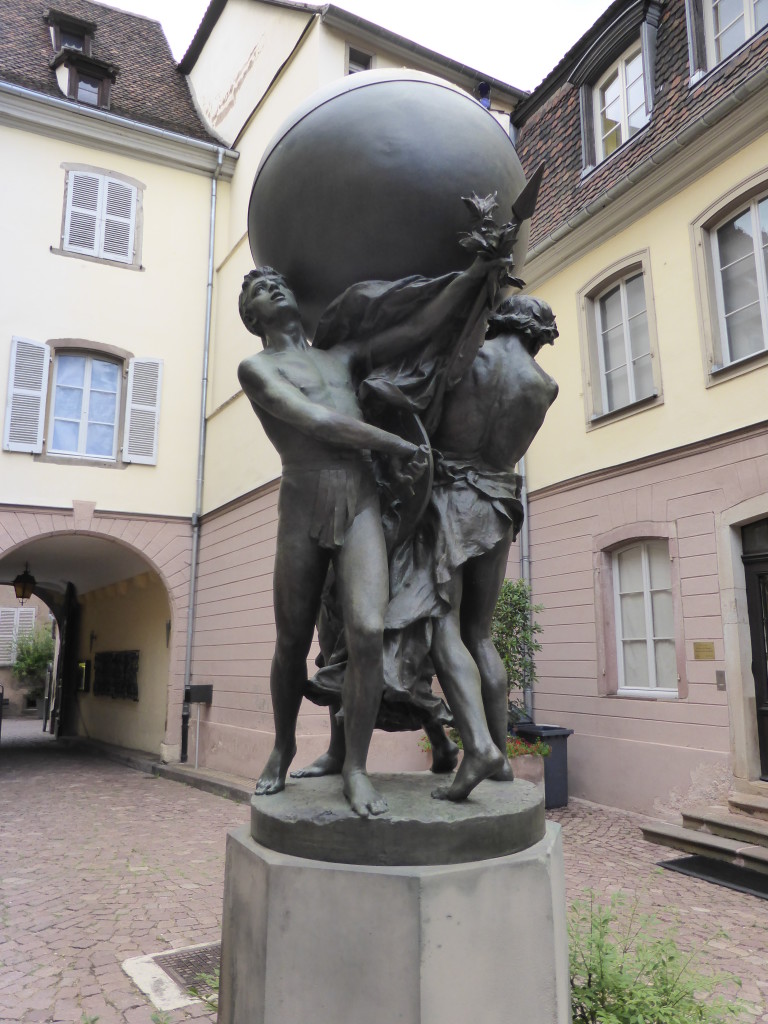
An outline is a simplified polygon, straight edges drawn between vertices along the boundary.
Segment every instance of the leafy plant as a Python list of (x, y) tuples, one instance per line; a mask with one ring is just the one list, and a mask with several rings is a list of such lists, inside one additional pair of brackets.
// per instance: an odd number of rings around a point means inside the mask
[(535, 653), (541, 650), (541, 645), (536, 638), (542, 629), (533, 616), (542, 611), (544, 606), (532, 604), (531, 588), (524, 579), (504, 580), (492, 619), (492, 640), (504, 664), (507, 674), (508, 688), (530, 689), (536, 682)]
[(538, 755), (544, 757), (551, 755), (552, 749), (550, 745), (540, 738), (529, 741), (517, 736), (507, 736), (507, 757), (512, 758), (528, 755)]
[(695, 966), (705, 946), (689, 952), (681, 950), (676, 941), (677, 927), (671, 928), (654, 916), (640, 912), (637, 900), (628, 906), (622, 894), (614, 894), (608, 905), (600, 902), (591, 890), (584, 901), (574, 901), (569, 919), (570, 974), (573, 1024), (721, 1024), (740, 1015), (740, 1003), (727, 1000), (716, 991), (727, 981), (739, 985), (740, 981), (730, 976), (705, 974)]
[(20, 633), (16, 643), (16, 655), (12, 670), (15, 677), (21, 682), (26, 684), (31, 696), (41, 696), (48, 664), (53, 660), (55, 646), (50, 626), (36, 628), (32, 631)]
[(188, 988), (189, 994), (196, 998), (200, 999), (209, 1009), (218, 1009), (218, 997), (220, 978), (220, 970), (217, 966), (213, 974), (201, 973), (197, 975), (199, 985)]

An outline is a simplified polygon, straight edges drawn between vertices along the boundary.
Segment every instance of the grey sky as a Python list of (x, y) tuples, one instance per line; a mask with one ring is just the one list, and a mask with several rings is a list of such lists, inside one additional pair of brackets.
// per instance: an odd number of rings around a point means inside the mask
[[(533, 89), (570, 47), (591, 25), (609, 5), (608, 0), (483, 0), (473, 3), (462, 0), (336, 0), (338, 5), (434, 50), (523, 89)], [(144, 14), (161, 21), (177, 60), (182, 56), (206, 9), (207, 0), (107, 0), (111, 5)]]

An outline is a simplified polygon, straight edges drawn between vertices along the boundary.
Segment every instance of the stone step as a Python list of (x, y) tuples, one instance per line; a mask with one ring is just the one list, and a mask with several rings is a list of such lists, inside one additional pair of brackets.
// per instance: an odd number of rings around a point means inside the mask
[(744, 844), (760, 846), (768, 848), (768, 821), (741, 813), (734, 813), (722, 806), (715, 805), (706, 807), (694, 807), (682, 809), (683, 826), (689, 829), (733, 839)]
[(768, 797), (746, 793), (732, 793), (729, 797), (728, 802), (730, 809), (738, 813), (749, 815), (753, 817), (768, 820)]
[(764, 847), (674, 824), (658, 822), (651, 825), (642, 827), (643, 836), (647, 841), (686, 853), (708, 857), (728, 862), (736, 866), (768, 874), (768, 849)]

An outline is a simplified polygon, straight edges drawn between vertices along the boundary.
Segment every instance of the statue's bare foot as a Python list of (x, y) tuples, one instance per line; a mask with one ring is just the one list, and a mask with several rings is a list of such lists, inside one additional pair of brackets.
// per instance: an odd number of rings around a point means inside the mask
[(337, 757), (327, 751), (310, 764), (304, 767), (298, 769), (290, 773), (292, 778), (309, 778), (340, 774), (343, 766), (343, 759)]
[(506, 757), (504, 763), (500, 770), (488, 777), (494, 781), (510, 782), (514, 780), (514, 773), (510, 761)]
[(387, 810), (388, 806), (386, 801), (374, 788), (368, 776), (364, 771), (357, 770), (344, 775), (344, 781), (343, 790), (352, 810), (361, 817), (367, 817), (380, 814)]
[(288, 768), (296, 752), (297, 747), (293, 746), (290, 756), (284, 757), (279, 748), (274, 748), (256, 785), (253, 795), (270, 795), (282, 791), (285, 787), (285, 781)]
[(452, 741), (446, 737), (445, 742), (438, 745), (432, 744), (432, 764), (430, 770), (436, 774), (443, 774), (452, 772), (456, 767), (458, 761), (459, 747)]
[(434, 790), (432, 794), (433, 798), (455, 801), (464, 800), (478, 784), (501, 770), (504, 757), (494, 746), (491, 751), (485, 754), (474, 753), (470, 754), (465, 750), (462, 762), (451, 785)]

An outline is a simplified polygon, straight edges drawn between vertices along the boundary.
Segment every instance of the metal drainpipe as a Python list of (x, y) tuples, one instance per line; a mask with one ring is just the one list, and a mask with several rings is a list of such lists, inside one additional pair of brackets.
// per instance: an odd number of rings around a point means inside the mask
[[(529, 514), (525, 457), (521, 457), (518, 464), (518, 470), (522, 479), (521, 490), (521, 502), (523, 506), (524, 516), (520, 537), (520, 571), (521, 577), (530, 589), (531, 583), (530, 538), (529, 523)], [(534, 720), (533, 703), (533, 685), (525, 688), (523, 692), (525, 712), (532, 721)], [(533, 622), (533, 612), (531, 608), (530, 615), (531, 625)]]
[(208, 272), (207, 279), (203, 366), (202, 371), (198, 458), (195, 509), (192, 520), (192, 541), (190, 575), (190, 590), (187, 627), (181, 737), (181, 763), (188, 760), (188, 735), (191, 710), (189, 701), (190, 691), (192, 650), (196, 604), (196, 583), (200, 538), (200, 519), (202, 508), (206, 438), (206, 416), (212, 309), (215, 227), (218, 179), (220, 174), (225, 150), (221, 146), (217, 150), (217, 163), (212, 177), (210, 215)]

